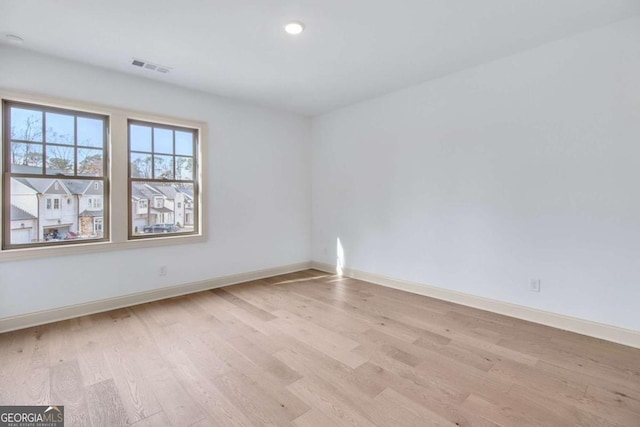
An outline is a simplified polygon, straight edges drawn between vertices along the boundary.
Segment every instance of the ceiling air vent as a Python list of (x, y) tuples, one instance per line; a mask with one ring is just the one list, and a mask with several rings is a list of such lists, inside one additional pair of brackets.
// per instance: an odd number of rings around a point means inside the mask
[(160, 73), (165, 74), (169, 73), (171, 69), (172, 68), (160, 65), (137, 59), (133, 59), (131, 64), (134, 66), (146, 69), (148, 70), (160, 72)]

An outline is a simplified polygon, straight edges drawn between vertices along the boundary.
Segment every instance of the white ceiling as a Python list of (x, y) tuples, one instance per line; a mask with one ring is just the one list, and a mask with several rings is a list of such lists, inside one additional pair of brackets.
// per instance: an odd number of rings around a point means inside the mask
[[(640, 14), (640, 0), (264, 0), (1, 0), (0, 5), (0, 34), (14, 33), (25, 39), (24, 48), (213, 93), (310, 115), (314, 115), (502, 57), (580, 32)], [(166, 75), (133, 67), (130, 63), (133, 57), (171, 67), (171, 73)], [(307, 30), (297, 37), (286, 35), (282, 26), (290, 20), (302, 20)]]

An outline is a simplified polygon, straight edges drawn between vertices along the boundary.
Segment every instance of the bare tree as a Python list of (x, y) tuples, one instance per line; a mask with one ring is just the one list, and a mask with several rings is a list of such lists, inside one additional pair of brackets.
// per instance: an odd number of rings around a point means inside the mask
[(156, 179), (162, 178), (167, 179), (173, 179), (173, 174), (171, 162), (166, 161), (166, 159), (162, 157), (156, 156), (154, 160), (155, 162), (154, 166), (155, 174)]
[(61, 147), (48, 145), (47, 148), (47, 168), (54, 169), (63, 172), (67, 172), (72, 173), (74, 169), (75, 158), (74, 160), (73, 150), (65, 147)]
[(140, 178), (151, 178), (151, 160), (152, 160), (151, 156), (148, 156), (144, 158), (139, 158), (135, 159), (132, 163), (132, 176)]
[(102, 154), (96, 154), (87, 156), (79, 162), (78, 169), (78, 173), (80, 174), (97, 176), (102, 175), (103, 171), (103, 158)]
[[(193, 158), (188, 158), (176, 157), (176, 179), (192, 179), (193, 163)], [(183, 176), (183, 172), (186, 174)]]
[(42, 122), (40, 118), (28, 116), (22, 126), (16, 126), (12, 121), (11, 126), (11, 139), (23, 142), (24, 143), (15, 143), (11, 144), (11, 159), (13, 164), (33, 166), (40, 166), (42, 163), (42, 154), (35, 149), (41, 144), (32, 144), (30, 141), (42, 141)]

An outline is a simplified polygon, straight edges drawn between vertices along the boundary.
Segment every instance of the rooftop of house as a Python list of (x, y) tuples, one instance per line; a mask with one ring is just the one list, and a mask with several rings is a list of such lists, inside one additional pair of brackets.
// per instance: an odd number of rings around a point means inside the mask
[(37, 219), (37, 217), (22, 209), (12, 204), (10, 206), (10, 219), (13, 221), (19, 221), (26, 220)]

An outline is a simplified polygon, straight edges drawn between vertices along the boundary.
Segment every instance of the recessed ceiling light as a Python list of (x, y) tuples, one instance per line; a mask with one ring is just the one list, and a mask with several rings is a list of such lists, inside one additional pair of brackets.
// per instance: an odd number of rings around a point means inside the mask
[(292, 21), (285, 26), (285, 31), (290, 34), (293, 35), (297, 35), (301, 33), (304, 29), (305, 28), (303, 23), (301, 22), (296, 21)]
[(16, 35), (12, 34), (7, 34), (5, 37), (7, 42), (14, 44), (21, 44), (25, 41), (22, 38)]

